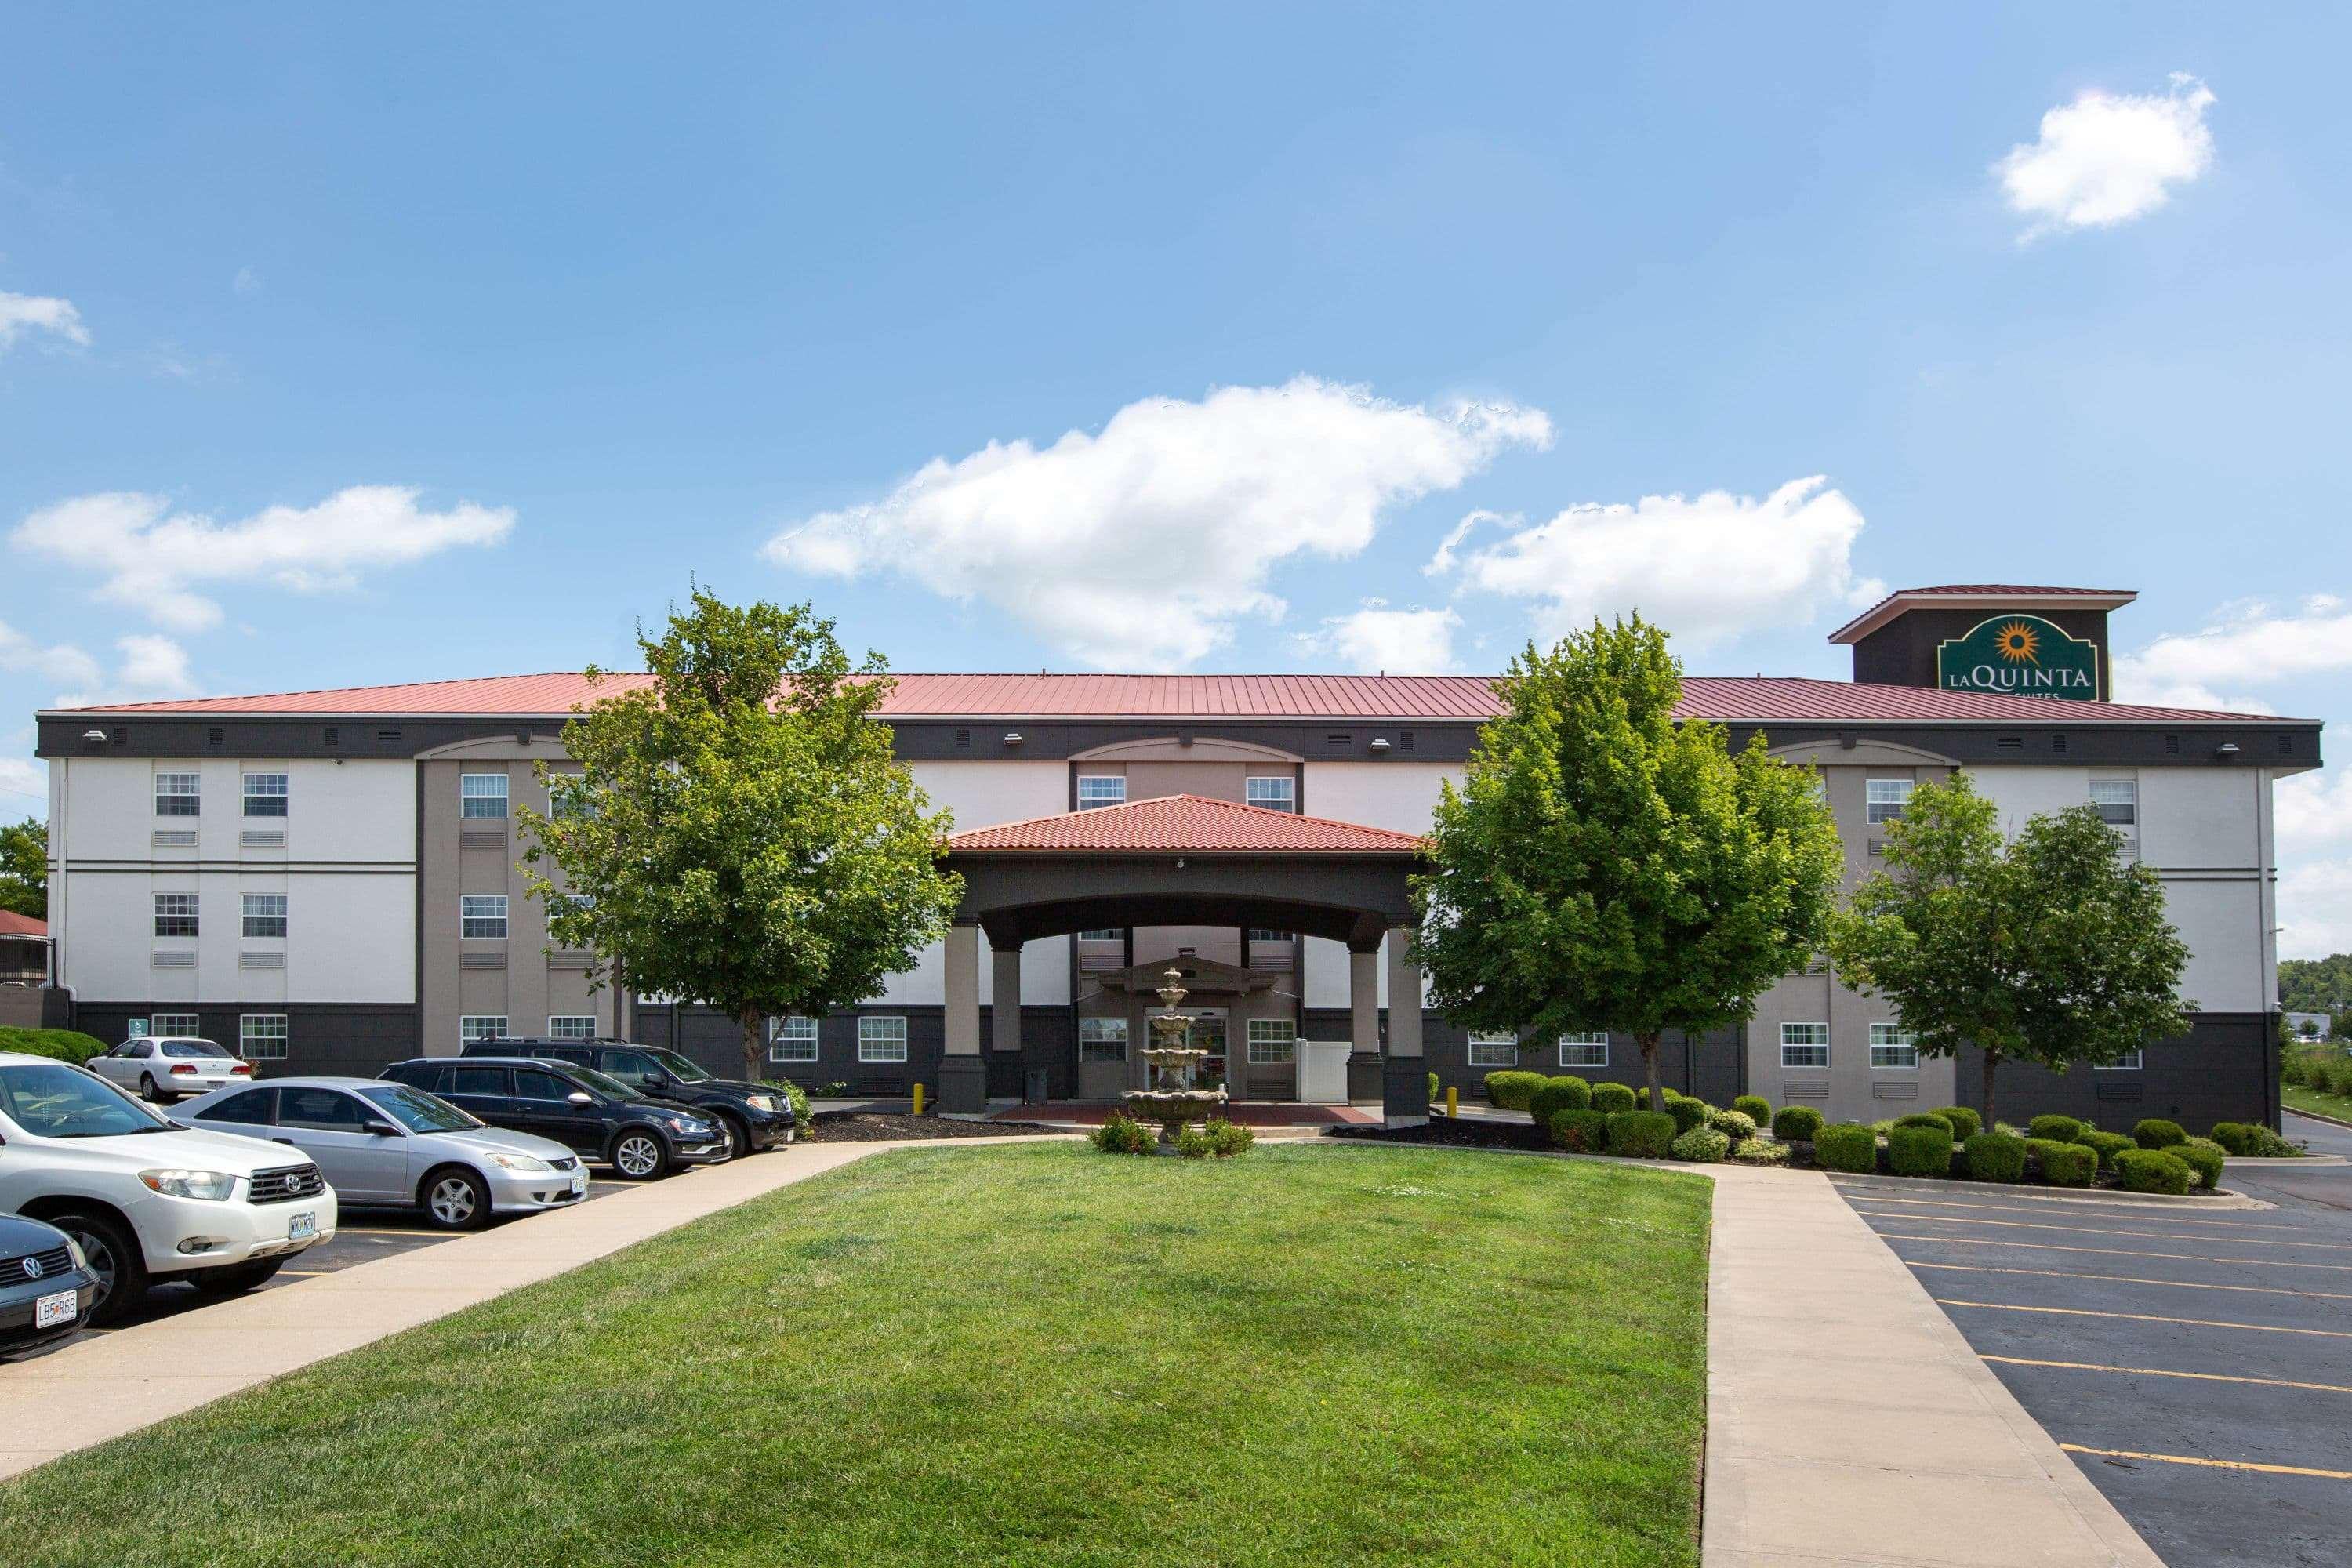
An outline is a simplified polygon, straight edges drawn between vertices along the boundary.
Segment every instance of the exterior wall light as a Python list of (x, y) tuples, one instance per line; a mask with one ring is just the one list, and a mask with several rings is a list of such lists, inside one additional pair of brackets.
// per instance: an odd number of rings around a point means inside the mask
[(1016, 731), (1006, 732), (1003, 738), (1003, 744), (1009, 746), (1018, 746), (1022, 744), (1024, 738), (1020, 732)]
[(2235, 742), (2224, 741), (2216, 750), (2216, 755), (2224, 758), (2231, 758), (2239, 755), (2241, 749)]
[(103, 729), (93, 728), (84, 731), (82, 739), (87, 742), (104, 743), (108, 736)]
[(1375, 737), (1370, 742), (1370, 750), (1375, 752), (1382, 752), (1390, 749), (1391, 743), (1389, 740), (1383, 737)]

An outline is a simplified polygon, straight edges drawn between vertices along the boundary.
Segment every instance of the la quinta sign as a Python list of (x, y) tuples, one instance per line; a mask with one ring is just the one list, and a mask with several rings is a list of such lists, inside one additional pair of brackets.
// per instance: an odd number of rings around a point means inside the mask
[(2026, 695), (2076, 700), (2097, 700), (2099, 694), (2096, 645), (2072, 637), (2046, 619), (2031, 615), (2007, 614), (1986, 619), (1961, 637), (1941, 641), (1937, 650), (1938, 686), (1944, 689)]

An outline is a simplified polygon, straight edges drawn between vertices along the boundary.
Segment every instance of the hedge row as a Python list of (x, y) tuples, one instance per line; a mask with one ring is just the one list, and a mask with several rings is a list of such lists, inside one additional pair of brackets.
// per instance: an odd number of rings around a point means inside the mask
[(76, 1031), (0, 1026), (0, 1050), (44, 1056), (79, 1065), (110, 1047), (97, 1037)]

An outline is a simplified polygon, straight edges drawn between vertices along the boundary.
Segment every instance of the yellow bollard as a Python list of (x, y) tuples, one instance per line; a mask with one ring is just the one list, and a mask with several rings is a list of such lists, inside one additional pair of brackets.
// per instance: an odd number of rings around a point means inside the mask
[(913, 1086), (912, 1098), (912, 1114), (919, 1117), (924, 1113), (924, 1089), (922, 1084), (919, 1082)]
[(1449, 1120), (1458, 1118), (1458, 1088), (1452, 1086), (1448, 1086), (1445, 1097), (1447, 1116)]

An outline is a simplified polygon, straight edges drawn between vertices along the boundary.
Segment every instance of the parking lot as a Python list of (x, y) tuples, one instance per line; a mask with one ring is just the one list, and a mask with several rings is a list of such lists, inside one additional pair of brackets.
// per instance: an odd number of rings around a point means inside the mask
[[(2087, 1201), (1999, 1189), (1903, 1193), (1884, 1181), (1838, 1180), (1842, 1194), (1909, 1266), (1978, 1353), (2161, 1556), (2177, 1565), (2339, 1564), (2352, 1549), (2352, 1451), (2343, 1436), (2352, 1419), (2352, 1167), (2331, 1165), (2291, 1172), (2255, 1168), (2226, 1177), (2223, 1186), (2278, 1204), (2276, 1209), (2199, 1212), (2187, 1205)], [(2352, 1136), (2306, 1122), (2315, 1151)]]

